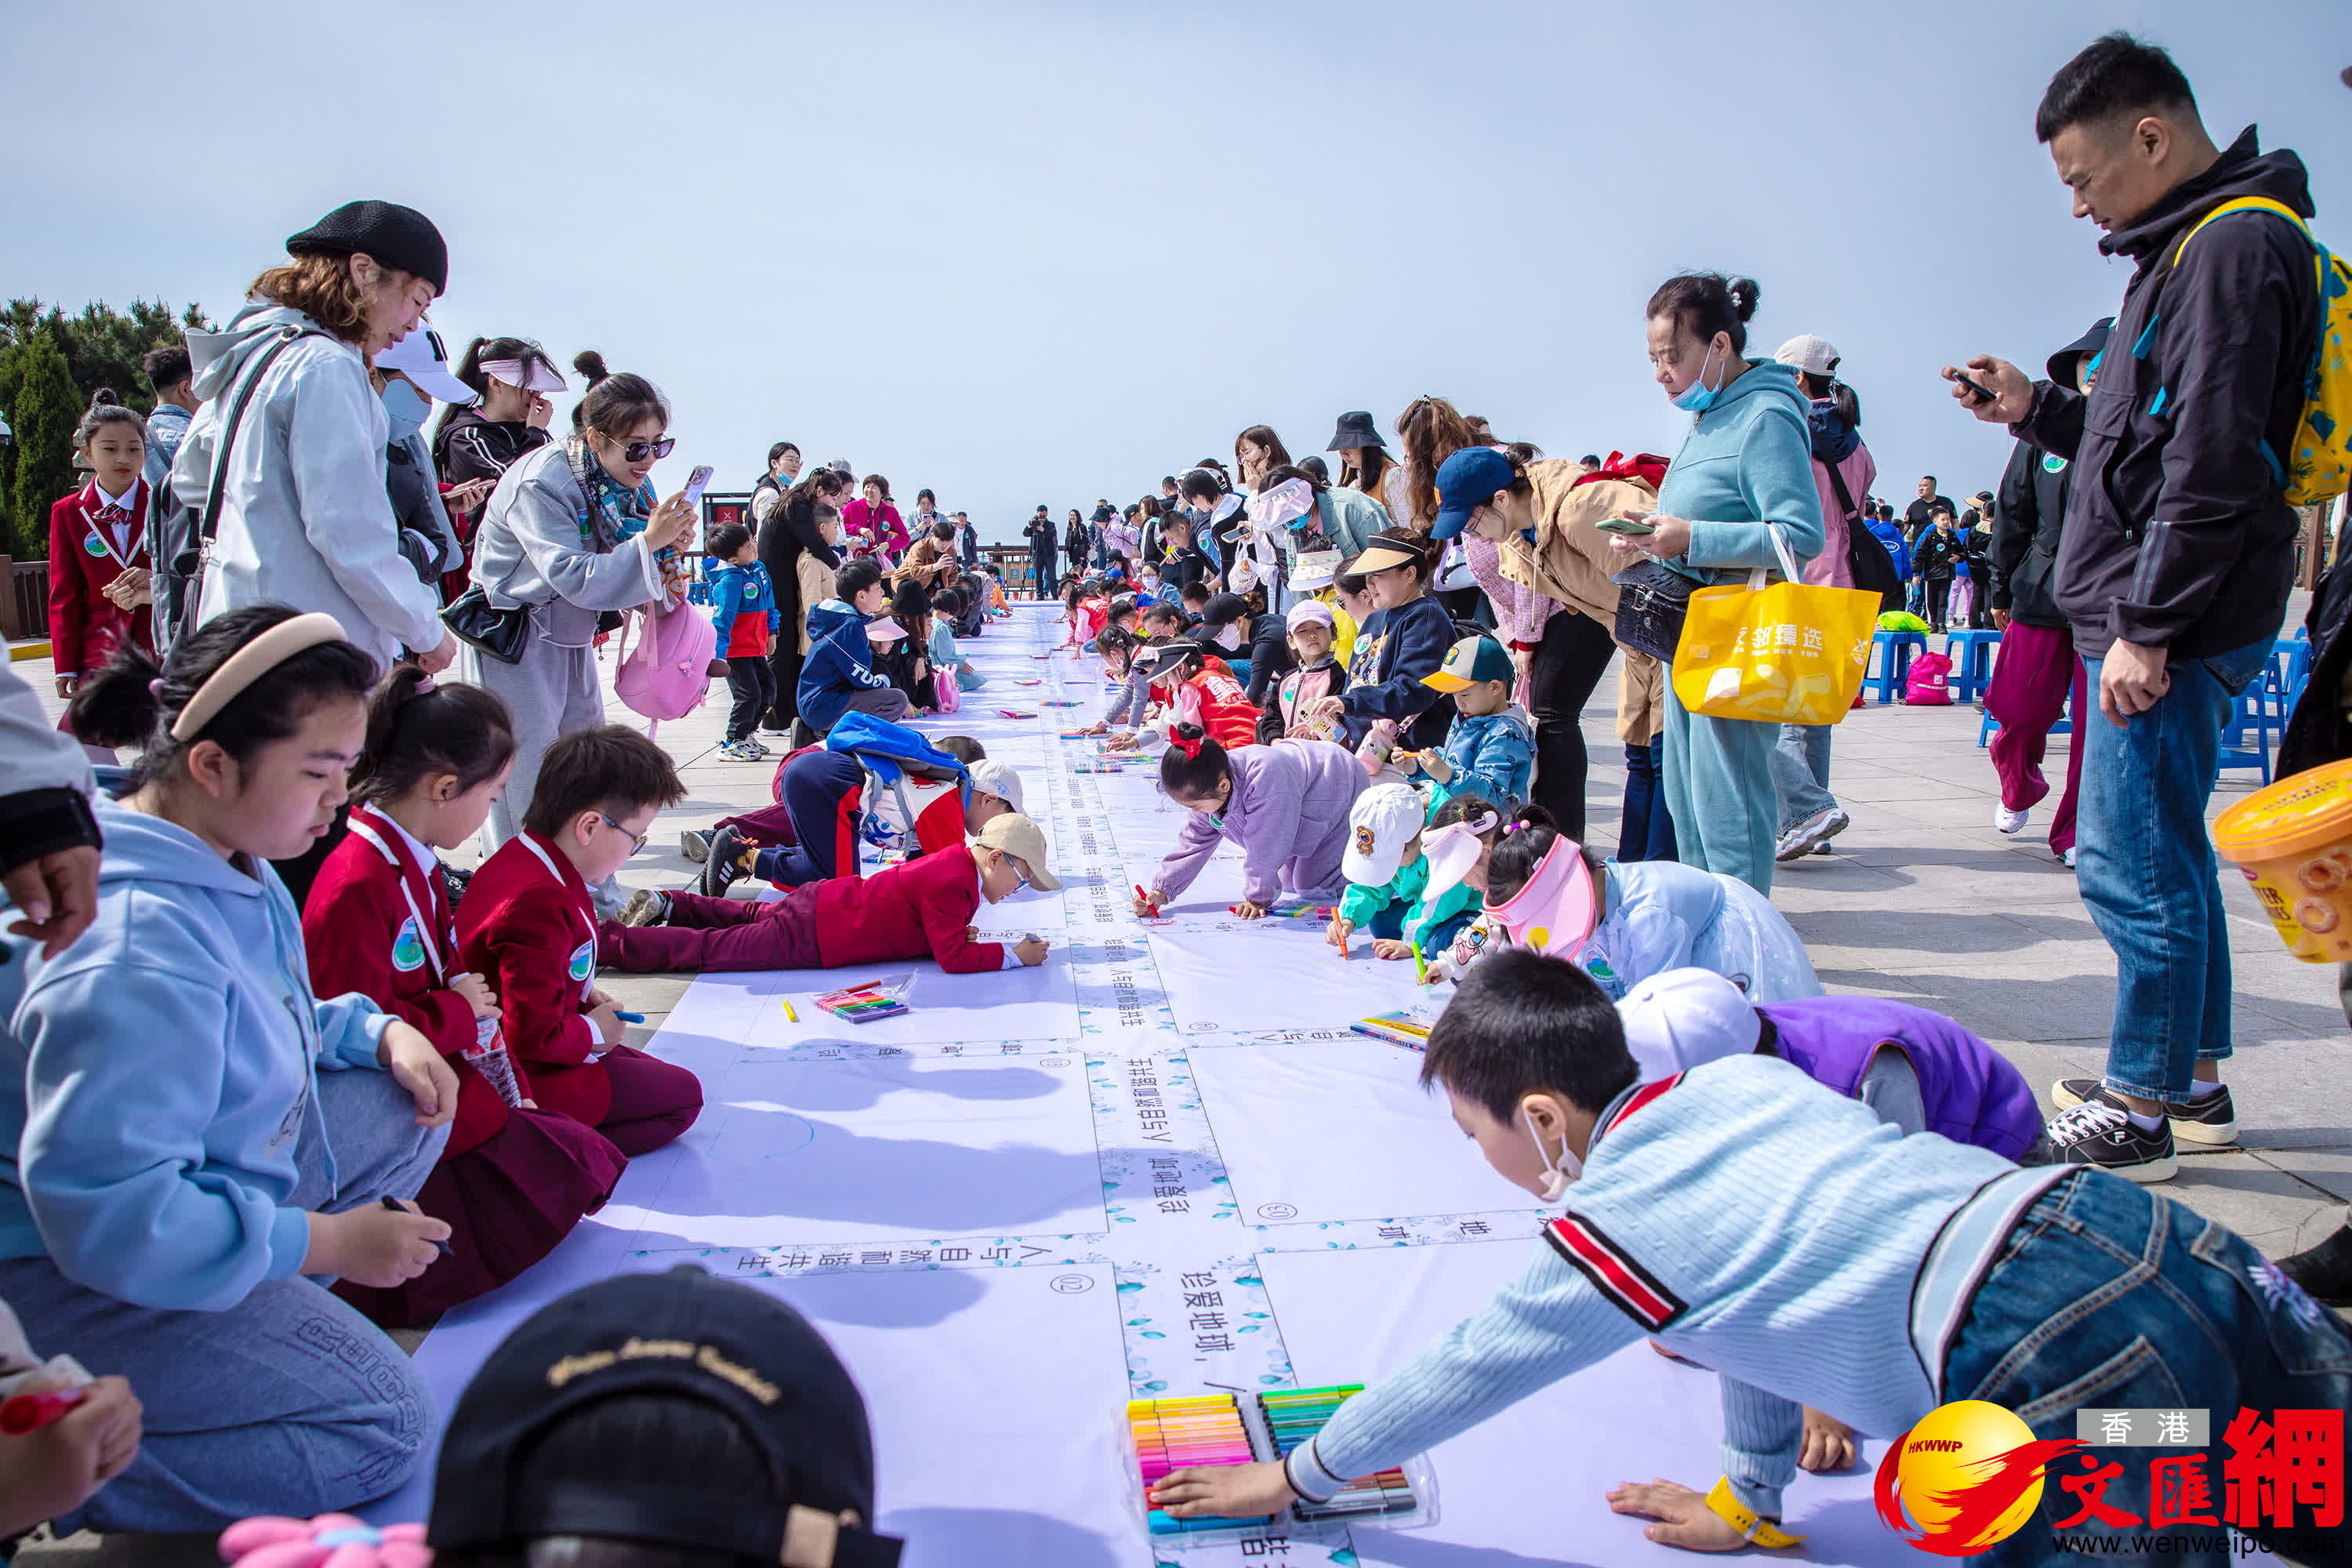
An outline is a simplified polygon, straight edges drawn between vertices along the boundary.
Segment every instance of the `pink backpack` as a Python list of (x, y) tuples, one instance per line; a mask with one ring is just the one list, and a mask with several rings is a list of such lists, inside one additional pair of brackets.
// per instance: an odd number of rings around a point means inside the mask
[[(626, 707), (653, 721), (648, 736), (660, 721), (681, 718), (700, 707), (708, 696), (717, 635), (711, 620), (683, 601), (676, 608), (661, 614), (646, 605), (629, 613), (622, 627), (614, 690)], [(634, 649), (628, 642), (631, 626), (639, 634)]]
[(1923, 652), (1913, 658), (1908, 668), (1905, 699), (1909, 705), (1950, 705), (1951, 700), (1947, 679), (1952, 668), (1951, 660), (1944, 655)]
[(941, 714), (958, 712), (961, 707), (961, 689), (954, 670), (935, 670), (932, 676), (936, 703), (935, 710)]

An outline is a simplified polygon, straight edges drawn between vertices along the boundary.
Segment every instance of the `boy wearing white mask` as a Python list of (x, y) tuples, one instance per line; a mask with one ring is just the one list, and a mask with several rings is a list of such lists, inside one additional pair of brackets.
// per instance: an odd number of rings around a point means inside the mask
[[(1739, 1054), (1644, 1084), (1617, 1007), (1572, 963), (1517, 950), (1480, 964), (1430, 1033), (1422, 1078), (1445, 1088), (1457, 1123), (1497, 1172), (1549, 1205), (1563, 1205), (1524, 1277), (1405, 1367), (1360, 1394), (1281, 1462), (1179, 1469), (1155, 1485), (1150, 1502), (1177, 1517), (1262, 1517), (1419, 1453), (1648, 1335), (1721, 1374), (1724, 1477), (1705, 1492), (1670, 1480), (1620, 1485), (1606, 1495), (1613, 1511), (1649, 1519), (1648, 1540), (1706, 1552), (1796, 1545), (1780, 1521), (1809, 1404), (1885, 1438), (1902, 1435), (1944, 1403), (1974, 1398), (2032, 1413), (2027, 1471), (2081, 1477), (2096, 1458), (2073, 1453), (2077, 1408), (2159, 1404), (2211, 1409), (2342, 1408), (2352, 1394), (2352, 1334), (2239, 1237), (2118, 1176), (2084, 1167), (2020, 1169), (1996, 1154), (1928, 1133), (1904, 1137), (1785, 1060)], [(2144, 1518), (2154, 1501), (2146, 1465), (2109, 1481), (2104, 1501)], [(2047, 1544), (2047, 1513), (2011, 1538), (2029, 1562)], [(2040, 1509), (2072, 1507), (2064, 1488), (2047, 1487)]]

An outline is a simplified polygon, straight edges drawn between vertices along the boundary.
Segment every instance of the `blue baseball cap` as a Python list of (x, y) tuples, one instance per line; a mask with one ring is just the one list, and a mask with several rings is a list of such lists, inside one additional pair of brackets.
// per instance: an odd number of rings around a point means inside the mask
[(1433, 537), (1441, 541), (1452, 540), (1462, 532), (1471, 513), (1489, 501), (1496, 492), (1508, 488), (1514, 477), (1507, 456), (1488, 447), (1470, 447), (1454, 453), (1440, 466), (1435, 481), (1440, 503), (1433, 528)]

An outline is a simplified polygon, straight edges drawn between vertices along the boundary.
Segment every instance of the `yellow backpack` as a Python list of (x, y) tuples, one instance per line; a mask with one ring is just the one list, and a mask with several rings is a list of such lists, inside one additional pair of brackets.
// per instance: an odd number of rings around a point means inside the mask
[(2331, 500), (2352, 487), (2352, 268), (2319, 242), (2300, 215), (2273, 199), (2249, 196), (2221, 203), (2184, 236), (2172, 260), (2176, 269), (2190, 238), (2213, 220), (2239, 211), (2264, 211), (2283, 217), (2294, 226), (2314, 248), (2320, 314), (2318, 341), (2307, 375), (2305, 402), (2289, 459), (2284, 463), (2266, 439), (2262, 453), (2289, 503), (2298, 507)]

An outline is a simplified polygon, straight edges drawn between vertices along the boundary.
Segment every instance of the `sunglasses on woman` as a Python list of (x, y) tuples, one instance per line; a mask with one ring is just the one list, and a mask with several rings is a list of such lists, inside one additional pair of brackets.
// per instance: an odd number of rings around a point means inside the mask
[(649, 457), (656, 458), (665, 458), (672, 452), (677, 443), (675, 438), (665, 437), (654, 441), (637, 440), (625, 443), (622, 449), (624, 462), (634, 463), (645, 461)]

